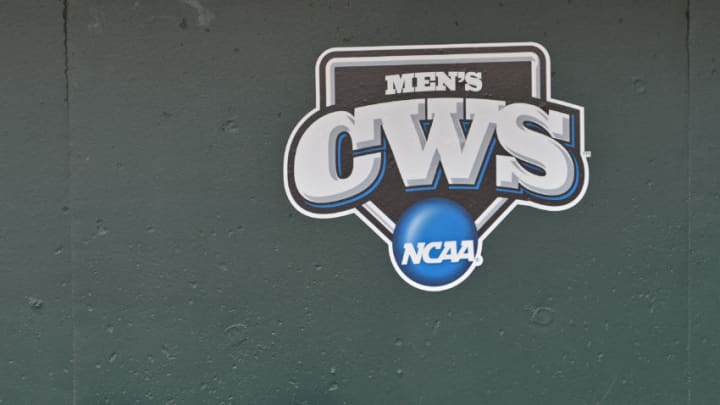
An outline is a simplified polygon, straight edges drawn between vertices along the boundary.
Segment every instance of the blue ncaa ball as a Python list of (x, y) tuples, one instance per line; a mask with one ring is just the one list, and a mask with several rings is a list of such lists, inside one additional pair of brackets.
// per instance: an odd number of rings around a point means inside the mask
[(478, 250), (478, 234), (473, 219), (462, 206), (448, 199), (440, 198), (430, 198), (416, 203), (403, 213), (397, 224), (393, 235), (392, 250), (396, 265), (406, 277), (418, 284), (429, 287), (438, 287), (450, 284), (462, 276), (472, 266)]

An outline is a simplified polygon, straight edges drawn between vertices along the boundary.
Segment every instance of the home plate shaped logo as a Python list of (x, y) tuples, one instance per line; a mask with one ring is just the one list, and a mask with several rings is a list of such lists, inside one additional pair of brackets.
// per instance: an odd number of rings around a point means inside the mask
[(588, 185), (588, 156), (584, 148), (583, 107), (550, 98), (550, 59), (545, 48), (535, 43), (500, 43), (422, 46), (335, 48), (322, 53), (316, 65), (316, 107), (295, 126), (285, 150), (284, 184), (288, 198), (298, 211), (313, 218), (332, 218), (355, 214), (387, 243), (390, 259), (398, 275), (413, 287), (428, 291), (443, 291), (460, 284), (482, 263), (482, 243), (517, 204), (556, 212), (572, 207), (582, 198)]

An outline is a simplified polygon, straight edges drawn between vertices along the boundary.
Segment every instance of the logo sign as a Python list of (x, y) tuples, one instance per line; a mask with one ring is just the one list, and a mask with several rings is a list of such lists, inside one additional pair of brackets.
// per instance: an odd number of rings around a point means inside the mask
[(429, 291), (447, 290), (464, 281), (482, 262), (483, 242), (518, 204), (555, 212), (574, 206), (582, 197), (588, 185), (588, 157), (584, 148), (583, 107), (551, 98), (549, 53), (536, 43), (507, 43), (329, 49), (319, 57), (316, 68), (316, 107), (297, 124), (288, 142), (285, 154), (285, 188), (289, 199), (298, 211), (313, 218), (333, 218), (355, 214), (387, 243), (390, 259), (398, 275), (413, 287)]

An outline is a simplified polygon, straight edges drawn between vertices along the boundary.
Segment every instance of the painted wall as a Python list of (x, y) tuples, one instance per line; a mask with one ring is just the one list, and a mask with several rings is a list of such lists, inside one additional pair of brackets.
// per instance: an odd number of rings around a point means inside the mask
[[(500, 1), (488, 2), (394, 1), (66, 0), (4, 0), (0, 5), (0, 229), (0, 403), (5, 404), (651, 404), (716, 404), (720, 402), (720, 324), (718, 320), (719, 165), (720, 141), (715, 120), (720, 108), (718, 3), (711, 1)], [(292, 209), (282, 189), (282, 153), (293, 125), (314, 105), (314, 61), (325, 48), (343, 46), (536, 40), (549, 48), (554, 96), (585, 106), (587, 148), (592, 151), (590, 189), (580, 206), (558, 214), (519, 207), (485, 244), (485, 265), (458, 288), (437, 295), (414, 290), (398, 279), (387, 258), (384, 244), (354, 217), (323, 221), (303, 217)]]

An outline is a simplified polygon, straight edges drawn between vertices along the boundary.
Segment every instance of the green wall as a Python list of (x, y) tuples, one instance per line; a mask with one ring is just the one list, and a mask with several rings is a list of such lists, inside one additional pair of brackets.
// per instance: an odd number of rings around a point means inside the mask
[[(720, 146), (715, 119), (720, 113), (720, 4), (711, 0), (673, 1), (431, 1), (67, 0), (4, 0), (0, 12), (0, 222), (0, 404), (629, 404), (720, 404), (719, 258)], [(314, 62), (323, 50), (336, 46), (538, 41), (551, 52), (553, 96), (585, 106), (587, 149), (591, 150), (589, 192), (577, 207), (557, 214), (519, 207), (484, 243), (484, 265), (458, 288), (436, 295), (409, 288), (392, 270), (384, 243), (354, 217), (316, 221), (293, 211), (282, 187), (282, 153), (293, 126), (314, 104)]]

